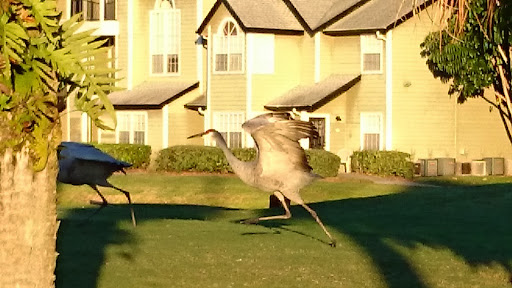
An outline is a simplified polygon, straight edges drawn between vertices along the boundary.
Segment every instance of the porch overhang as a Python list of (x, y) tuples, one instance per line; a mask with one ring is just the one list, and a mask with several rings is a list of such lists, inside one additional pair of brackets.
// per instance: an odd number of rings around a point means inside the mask
[(362, 79), (360, 74), (354, 75), (348, 75), (332, 74), (320, 82), (310, 85), (301, 85), (294, 88), (287, 92), (283, 95), (271, 101), (264, 106), (266, 109), (274, 111), (279, 111), (295, 109), (311, 112), (316, 110), (349, 89)]
[(146, 81), (135, 87), (131, 90), (116, 91), (108, 95), (110, 100), (116, 109), (120, 110), (155, 109), (160, 109), (164, 106), (193, 90), (199, 87), (199, 81)]
[(206, 95), (204, 94), (201, 95), (193, 100), (185, 104), (184, 107), (188, 109), (197, 111), (200, 109), (206, 109), (207, 107)]

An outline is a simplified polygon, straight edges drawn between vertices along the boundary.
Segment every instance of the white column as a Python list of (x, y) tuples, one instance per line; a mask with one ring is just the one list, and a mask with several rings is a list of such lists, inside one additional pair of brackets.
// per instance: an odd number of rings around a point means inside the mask
[(162, 109), (162, 149), (168, 148), (169, 146), (169, 104), (166, 104)]
[(321, 75), (321, 63), (320, 65), (321, 57), (320, 49), (321, 45), (321, 33), (316, 33), (314, 37), (314, 82), (317, 83), (322, 79), (320, 79)]
[(392, 29), (386, 33), (386, 96), (386, 146), (386, 150), (392, 150), (393, 148), (392, 144), (393, 136), (393, 102), (393, 75), (392, 62), (393, 64), (392, 55)]

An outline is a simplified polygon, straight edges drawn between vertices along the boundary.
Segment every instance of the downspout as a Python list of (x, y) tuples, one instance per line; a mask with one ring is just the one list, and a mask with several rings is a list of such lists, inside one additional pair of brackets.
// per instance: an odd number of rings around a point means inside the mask
[(386, 61), (386, 77), (385, 84), (386, 114), (385, 149), (389, 151), (393, 149), (392, 145), (393, 135), (392, 127), (393, 99), (393, 86), (392, 78), (393, 74), (392, 69), (392, 30), (389, 30), (384, 37), (378, 30), (376, 33), (376, 38), (385, 41), (386, 45), (385, 51)]
[[(206, 108), (206, 112), (204, 121), (205, 128), (210, 129), (212, 126), (211, 120), (212, 118), (211, 87), (212, 77), (212, 51), (214, 43), (214, 38), (212, 32), (211, 25), (208, 25), (207, 33), (209, 42), (207, 46), (207, 56), (206, 67), (207, 71), (206, 82), (206, 101), (207, 103)], [(209, 140), (205, 139), (204, 145), (210, 145)], [(207, 136), (203, 138), (208, 138)]]
[(132, 89), (133, 81), (133, 74), (132, 76), (133, 68), (133, 31), (134, 33), (133, 24), (133, 10), (134, 12), (133, 6), (133, 2), (135, 1), (127, 1), (127, 21), (128, 25), (127, 30), (127, 37), (128, 49), (127, 54), (128, 54), (127, 73), (126, 80), (127, 78), (127, 83), (126, 87), (128, 91)]
[[(246, 54), (246, 96), (246, 116), (245, 114), (246, 119), (252, 118), (252, 80), (254, 52), (254, 35), (247, 32), (246, 37), (246, 45), (247, 49)], [(242, 138), (243, 140), (242, 146), (247, 148), (246, 144), (251, 142), (252, 138), (248, 133), (242, 133), (246, 136)]]

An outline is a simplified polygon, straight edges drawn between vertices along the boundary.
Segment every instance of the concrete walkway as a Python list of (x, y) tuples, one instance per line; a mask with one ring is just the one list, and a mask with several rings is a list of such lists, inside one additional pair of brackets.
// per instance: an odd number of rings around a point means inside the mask
[(355, 180), (368, 181), (372, 182), (376, 184), (393, 185), (413, 186), (422, 187), (440, 187), (432, 184), (421, 183), (400, 177), (390, 176), (386, 177), (382, 176), (370, 175), (358, 173), (340, 173), (337, 177), (340, 179), (351, 180)]

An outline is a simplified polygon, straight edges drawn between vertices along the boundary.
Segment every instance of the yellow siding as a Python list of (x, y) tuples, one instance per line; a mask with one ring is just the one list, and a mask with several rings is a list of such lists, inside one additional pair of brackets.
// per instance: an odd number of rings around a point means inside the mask
[(129, 45), (128, 38), (128, 25), (127, 18), (128, 12), (127, 10), (128, 6), (126, 2), (122, 2), (126, 4), (118, 3), (116, 8), (117, 18), (119, 25), (119, 34), (116, 38), (116, 44), (115, 42), (116, 50), (116, 57), (117, 55), (116, 63), (116, 67), (121, 70), (116, 73), (116, 77), (120, 78), (121, 80), (118, 84), (118, 86), (123, 87), (127, 87), (128, 59), (128, 49)]
[[(219, 74), (213, 71), (215, 67), (210, 67), (213, 72), (211, 79), (211, 89), (210, 93), (211, 99), (211, 111), (245, 111), (246, 109), (247, 81), (245, 72), (239, 73), (235, 73)], [(209, 23), (211, 26), (212, 34), (216, 34), (223, 20), (227, 18), (233, 18), (224, 5), (221, 5)], [(212, 35), (209, 35), (210, 42), (208, 43), (213, 49), (213, 39)], [(212, 55), (212, 61), (209, 63), (214, 63), (214, 55)], [(245, 52), (244, 61), (246, 61), (247, 56)]]
[(333, 55), (331, 47), (333, 47), (333, 38), (325, 35), (323, 34), (319, 34), (321, 35), (320, 40), (320, 79), (323, 79), (327, 77), (332, 74), (332, 69)]
[(157, 151), (162, 149), (163, 136), (162, 129), (162, 110), (158, 109), (159, 110), (146, 110), (148, 115), (148, 127), (147, 134), (148, 132), (147, 143), (149, 145), (151, 145), (153, 151)]
[(284, 36), (276, 35), (275, 39), (274, 74), (256, 74), (252, 75), (252, 105), (251, 109), (254, 111), (264, 111), (263, 106), (273, 99), (281, 96), (287, 91), (300, 84), (300, 70), (301, 72), (300, 62), (296, 60), (301, 58), (300, 44), (303, 37), (297, 36)]
[(325, 41), (330, 44), (330, 55), (331, 61), (330, 68), (330, 73), (359, 74), (361, 72), (360, 55), (360, 36), (345, 36), (343, 37), (330, 37), (331, 41)]
[(149, 33), (150, 29), (149, 24), (149, 12), (154, 8), (154, 1), (140, 1), (136, 0), (134, 4), (133, 19), (132, 26), (133, 24), (133, 34), (132, 66), (132, 85), (134, 87), (146, 80), (150, 73), (150, 66), (149, 37)]
[(315, 42), (314, 37), (310, 37), (306, 32), (302, 38), (301, 49), (301, 54), (299, 59), (301, 66), (301, 84), (305, 85), (314, 83), (315, 69)]
[(245, 74), (235, 74), (233, 75), (215, 75), (212, 77), (211, 90), (210, 96), (211, 96), (211, 106), (212, 111), (246, 111), (246, 79)]
[(197, 47), (194, 42), (197, 38), (197, 34), (195, 32), (198, 27), (196, 26), (197, 20), (196, 13), (196, 1), (175, 0), (177, 8), (181, 10), (181, 40), (180, 79), (187, 80), (197, 80), (197, 62), (198, 60), (196, 56)]
[(189, 93), (174, 101), (169, 104), (169, 130), (168, 132), (169, 136), (168, 146), (181, 145), (191, 145), (189, 144), (201, 145), (203, 142), (202, 138), (187, 139), (188, 136), (204, 131), (204, 118), (196, 111), (189, 110), (184, 108), (184, 105), (199, 96), (197, 88), (194, 92)]
[(67, 5), (68, 1), (66, 0), (57, 0), (56, 3), (57, 7), (56, 7), (58, 11), (64, 12), (63, 13), (63, 17), (61, 18), (65, 19), (69, 9)]
[(429, 31), (433, 28), (427, 15), (423, 12), (418, 17), (414, 17), (394, 29), (393, 34), (393, 148), (399, 150), (413, 154), (415, 158), (447, 157), (455, 155), (455, 100), (447, 96), (448, 86), (443, 84), (432, 76), (425, 63), (425, 59), (420, 58), (420, 44)]
[[(499, 157), (512, 158), (512, 150), (502, 122), (496, 109), (489, 110), (489, 105), (482, 99), (471, 99), (461, 105), (457, 105), (457, 109), (456, 113), (457, 117), (456, 130), (457, 130), (456, 139), (457, 144), (456, 157), (459, 161), (467, 161), (489, 157)], [(492, 93), (487, 93), (489, 97), (487, 97), (492, 99)]]

